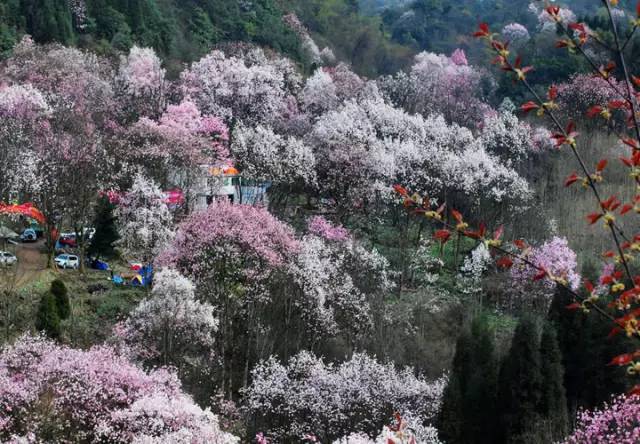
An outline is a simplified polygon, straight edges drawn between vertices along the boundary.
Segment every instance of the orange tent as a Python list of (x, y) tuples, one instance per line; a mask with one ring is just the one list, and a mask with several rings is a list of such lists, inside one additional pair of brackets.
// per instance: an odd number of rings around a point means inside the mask
[(0, 202), (0, 213), (13, 214), (21, 214), (25, 216), (35, 220), (42, 225), (45, 225), (46, 219), (41, 211), (34, 207), (32, 203), (26, 203), (18, 205), (7, 205)]

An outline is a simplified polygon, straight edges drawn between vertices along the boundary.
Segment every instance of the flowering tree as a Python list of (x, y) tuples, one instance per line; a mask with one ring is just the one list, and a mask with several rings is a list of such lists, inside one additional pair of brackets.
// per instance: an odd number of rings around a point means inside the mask
[(138, 442), (164, 442), (175, 437), (180, 439), (172, 442), (225, 443), (238, 443), (236, 438), (219, 430), (217, 418), (209, 411), (201, 409), (183, 392), (175, 375), (162, 368), (147, 374), (107, 347), (97, 347), (84, 351), (61, 346), (37, 337), (23, 336), (13, 345), (4, 347), (0, 353), (0, 407), (0, 437), (5, 441), (19, 437), (32, 441), (80, 440), (89, 442), (104, 441), (117, 443)]
[(251, 48), (247, 51), (243, 51), (237, 56), (227, 56), (221, 51), (214, 51), (191, 66), (189, 70), (183, 72), (181, 77), (184, 94), (193, 98), (203, 112), (224, 118), (233, 130), (235, 121), (243, 121), (247, 123), (270, 122), (280, 119), (287, 114), (291, 103), (290, 97), (299, 89), (300, 78), (292, 63), (286, 59), (278, 58), (269, 59), (261, 49)]
[(15, 48), (5, 70), (6, 76), (16, 84), (30, 84), (42, 94), (50, 109), (47, 120), (39, 125), (36, 137), (31, 140), (30, 148), (24, 154), (33, 158), (39, 187), (34, 195), (36, 202), (45, 215), (48, 225), (45, 230), (51, 254), (56, 241), (50, 236), (67, 215), (76, 232), (80, 251), (84, 253), (85, 245), (83, 231), (92, 221), (96, 191), (110, 182), (111, 158), (106, 151), (103, 143), (102, 130), (113, 105), (112, 92), (107, 64), (93, 55), (57, 45), (47, 46), (37, 46), (26, 36)]
[(150, 175), (163, 183), (169, 183), (182, 189), (185, 195), (187, 209), (192, 208), (193, 200), (198, 183), (206, 174), (205, 166), (216, 165), (228, 161), (229, 155), (228, 147), (229, 133), (227, 126), (219, 118), (202, 114), (191, 100), (186, 99), (177, 105), (170, 105), (157, 121), (144, 117), (134, 124), (129, 133), (131, 142), (139, 148), (131, 150), (127, 157), (131, 163), (144, 165)]
[(394, 104), (403, 108), (410, 113), (419, 113), (425, 116), (432, 114), (442, 114), (448, 122), (454, 122), (474, 129), (492, 109), (486, 104), (482, 92), (492, 87), (492, 81), (483, 70), (468, 65), (463, 51), (455, 51), (451, 57), (425, 52), (418, 54), (409, 73), (400, 73), (392, 77), (385, 77), (380, 80), (379, 85), (385, 97)]
[(150, 297), (142, 301), (133, 311), (126, 320), (115, 328), (114, 333), (133, 356), (149, 365), (171, 365), (177, 367), (183, 377), (188, 377), (193, 370), (201, 370), (212, 361), (214, 341), (214, 334), (218, 326), (218, 321), (213, 314), (213, 307), (207, 303), (201, 303), (195, 299), (195, 286), (187, 279), (174, 270), (164, 269), (155, 274), (153, 289)]
[(0, 114), (2, 118), (0, 122), (0, 142), (3, 146), (0, 150), (0, 166), (2, 173), (0, 177), (0, 201), (7, 201), (12, 192), (20, 191), (30, 193), (37, 192), (40, 181), (36, 174), (36, 158), (28, 148), (34, 141), (39, 133), (39, 128), (44, 125), (51, 112), (51, 108), (41, 92), (29, 84), (0, 87)]
[(135, 45), (130, 50), (128, 55), (121, 58), (118, 74), (116, 78), (117, 91), (120, 95), (128, 113), (132, 113), (132, 118), (146, 116), (157, 117), (165, 107), (168, 83), (165, 77), (166, 72), (160, 59), (151, 48), (141, 48)]
[(303, 189), (314, 186), (316, 182), (315, 158), (311, 149), (302, 141), (295, 137), (276, 134), (271, 128), (260, 125), (253, 127), (238, 125), (234, 132), (231, 150), (244, 177), (262, 182), (267, 181), (272, 181), (276, 184), (292, 188)]
[(593, 411), (579, 411), (577, 426), (573, 433), (564, 443), (569, 444), (576, 444), (580, 443), (601, 444), (614, 442), (622, 444), (629, 444), (637, 442), (640, 438), (640, 430), (637, 426), (640, 422), (640, 404), (638, 396), (623, 396), (612, 399), (611, 403)]
[(126, 256), (132, 259), (139, 260), (146, 264), (151, 263), (156, 256), (166, 247), (173, 237), (173, 219), (165, 201), (165, 197), (155, 183), (142, 175), (137, 173), (131, 188), (122, 198), (117, 208), (116, 213), (120, 238), (118, 244)]
[[(580, 286), (581, 278), (577, 271), (578, 265), (576, 254), (569, 246), (567, 239), (557, 236), (537, 247), (531, 247), (525, 250), (520, 254), (528, 261), (516, 260), (510, 271), (513, 287), (516, 293), (516, 297), (506, 301), (512, 304), (517, 303), (528, 305), (542, 306), (543, 312), (547, 310), (551, 301), (557, 284), (565, 285), (575, 291)], [(540, 270), (544, 270), (550, 278), (539, 282), (532, 280)]]
[(287, 365), (283, 365), (273, 357), (253, 368), (253, 383), (246, 392), (247, 404), (259, 427), (263, 425), (267, 435), (279, 440), (291, 439), (298, 440), (307, 435), (314, 435), (322, 442), (332, 441), (350, 433), (377, 436), (383, 425), (389, 423), (394, 412), (419, 418), (419, 423), (426, 422), (433, 418), (439, 407), (441, 395), (446, 383), (446, 377), (431, 382), (415, 375), (410, 367), (398, 372), (391, 364), (383, 364), (364, 354), (356, 354), (349, 360), (340, 364), (327, 363), (306, 350), (290, 359)]
[[(249, 364), (257, 352), (257, 333), (266, 327), (265, 311), (275, 304), (273, 281), (284, 268), (290, 257), (298, 251), (300, 246), (293, 233), (292, 229), (272, 216), (266, 209), (243, 205), (235, 205), (225, 201), (214, 202), (206, 211), (192, 214), (180, 225), (174, 240), (158, 259), (155, 265), (173, 267), (193, 280), (197, 287), (198, 296), (212, 304), (221, 323), (218, 355), (223, 360), (220, 374), (223, 390), (229, 397), (240, 384), (247, 385)], [(233, 368), (246, 369), (234, 383)]]
[(390, 281), (387, 260), (376, 251), (369, 251), (354, 240), (344, 228), (332, 225), (322, 217), (317, 216), (309, 221), (309, 234), (301, 240), (301, 251), (291, 263), (289, 270), (300, 293), (296, 303), (300, 308), (308, 329), (323, 334), (331, 334), (344, 333), (352, 343), (362, 335), (370, 330), (373, 322), (373, 305), (393, 287)]
[(509, 196), (517, 196), (518, 204), (525, 203), (530, 194), (527, 182), (512, 168), (486, 149), (482, 142), (469, 131), (454, 124), (449, 126), (441, 116), (425, 118), (419, 115), (410, 115), (379, 100), (368, 100), (361, 103), (347, 102), (342, 108), (324, 115), (317, 121), (308, 137), (309, 143), (314, 147), (318, 168), (318, 178), (321, 194), (334, 198), (342, 215), (352, 211), (355, 206), (365, 206), (376, 197), (376, 193), (387, 191), (390, 183), (398, 182), (406, 184), (418, 193), (436, 196), (445, 191), (461, 193), (472, 202), (479, 202), (481, 197), (488, 200), (502, 202)]

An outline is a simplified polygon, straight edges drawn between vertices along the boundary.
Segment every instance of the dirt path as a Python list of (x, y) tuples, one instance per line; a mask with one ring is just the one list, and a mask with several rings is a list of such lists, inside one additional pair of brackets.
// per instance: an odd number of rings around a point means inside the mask
[(46, 256), (40, 252), (43, 247), (43, 241), (39, 241), (35, 243), (25, 243), (17, 245), (15, 253), (18, 259), (18, 262), (16, 274), (16, 285), (18, 288), (26, 286), (33, 282), (38, 280), (41, 275), (46, 272)]

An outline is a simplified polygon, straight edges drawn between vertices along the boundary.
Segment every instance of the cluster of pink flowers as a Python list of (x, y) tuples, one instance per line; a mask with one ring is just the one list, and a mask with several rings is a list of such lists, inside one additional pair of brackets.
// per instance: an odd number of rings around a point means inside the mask
[(219, 430), (217, 420), (210, 412), (200, 409), (182, 390), (175, 374), (161, 368), (148, 374), (133, 365), (109, 347), (95, 347), (87, 351), (78, 350), (58, 345), (38, 337), (24, 336), (12, 345), (5, 347), (0, 353), (0, 438), (4, 441), (10, 438), (22, 437), (43, 438), (52, 434), (62, 441), (69, 439), (88, 442), (105, 441), (116, 443), (133, 442), (145, 436), (161, 443), (168, 436), (190, 434), (194, 437), (193, 443), (234, 443), (235, 439)]
[(336, 241), (345, 241), (350, 238), (350, 234), (349, 230), (340, 225), (334, 225), (322, 216), (315, 216), (308, 220), (308, 229), (310, 233), (317, 235), (327, 240)]
[[(568, 82), (557, 85), (558, 89), (558, 103), (561, 111), (571, 118), (583, 118), (588, 110), (594, 105), (606, 106), (608, 102), (619, 98), (619, 96), (607, 81), (598, 76), (586, 74), (577, 74), (571, 78)], [(624, 91), (624, 85), (616, 80), (614, 77), (609, 80), (619, 91)]]
[(174, 266), (190, 275), (205, 272), (212, 266), (213, 258), (234, 257), (254, 264), (257, 268), (252, 268), (252, 272), (263, 272), (265, 266), (277, 267), (283, 265), (291, 254), (299, 250), (299, 244), (291, 228), (278, 220), (265, 209), (241, 204), (233, 204), (224, 199), (211, 205), (207, 210), (193, 214), (179, 226), (174, 242), (157, 260), (158, 265)]
[[(569, 246), (566, 238), (556, 236), (549, 241), (538, 247), (533, 247), (526, 258), (537, 267), (544, 270), (552, 277), (564, 280), (572, 289), (577, 289), (580, 284), (581, 278), (577, 270), (577, 258), (576, 254)], [(511, 270), (511, 276), (516, 286), (525, 285), (531, 282), (533, 278), (539, 271), (524, 263), (516, 263)], [(556, 283), (552, 279), (548, 278), (544, 280), (544, 285), (551, 290), (555, 287)]]
[(622, 395), (613, 399), (611, 403), (593, 411), (581, 411), (578, 415), (577, 425), (573, 434), (566, 440), (564, 444), (608, 444), (612, 443), (621, 444), (635, 444), (640, 442), (640, 398), (636, 396), (626, 396)]

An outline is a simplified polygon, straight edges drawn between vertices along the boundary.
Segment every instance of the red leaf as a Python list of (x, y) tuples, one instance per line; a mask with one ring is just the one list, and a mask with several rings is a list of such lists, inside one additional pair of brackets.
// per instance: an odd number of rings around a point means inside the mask
[(558, 94), (558, 90), (557, 86), (553, 85), (549, 88), (548, 93), (548, 98), (552, 101), (557, 99)]
[(609, 333), (607, 337), (610, 338), (612, 338), (618, 334), (622, 332), (622, 330), (618, 327), (614, 327)]
[(584, 282), (585, 289), (590, 293), (591, 293), (594, 291), (594, 287), (592, 283), (590, 281), (586, 280)]
[(602, 214), (600, 213), (593, 213), (587, 216), (587, 217), (591, 225), (595, 224), (602, 216)]
[(608, 107), (611, 109), (618, 109), (627, 108), (628, 106), (628, 102), (624, 100), (613, 100), (608, 103)]
[(620, 214), (623, 215), (627, 213), (634, 208), (634, 206), (630, 204), (625, 204), (620, 211)]
[(571, 310), (576, 310), (581, 308), (582, 306), (583, 305), (577, 302), (576, 302), (571, 304), (570, 304), (566, 306), (566, 309)]
[(506, 256), (502, 257), (496, 261), (496, 265), (500, 268), (507, 269), (512, 267), (513, 265), (513, 261), (510, 257)]
[(567, 178), (565, 181), (565, 186), (567, 187), (573, 184), (579, 180), (581, 178), (575, 173), (574, 173), (567, 177)]
[(629, 353), (619, 355), (613, 358), (609, 364), (607, 365), (615, 365), (622, 366), (627, 365), (631, 362), (633, 361), (633, 354)]
[[(640, 385), (636, 385), (629, 391), (629, 395), (634, 396), (640, 396)], [(640, 13), (639, 14), (640, 16)]]
[(402, 186), (398, 184), (394, 185), (393, 184), (393, 189), (399, 194), (402, 196), (406, 196), (408, 195), (408, 191)]
[(629, 146), (634, 149), (639, 149), (637, 140), (629, 138), (623, 138), (622, 141), (625, 144)]
[(608, 163), (608, 161), (607, 159), (603, 159), (599, 161), (596, 167), (596, 171), (598, 172), (602, 172), (606, 167)]
[(451, 213), (453, 217), (458, 223), (462, 223), (463, 222), (463, 218), (462, 214), (458, 211), (454, 209), (451, 209)]
[(504, 232), (504, 225), (501, 225), (495, 230), (493, 239), (496, 240), (498, 240), (503, 236)]
[(445, 243), (449, 240), (451, 236), (451, 232), (449, 230), (443, 229), (441, 230), (437, 230), (434, 234), (434, 238), (444, 244)]
[(518, 249), (523, 250), (527, 247), (527, 243), (526, 245), (525, 241), (521, 240), (517, 239), (519, 240), (514, 240), (513, 243)]
[(588, 110), (586, 114), (588, 118), (593, 118), (601, 114), (603, 110), (603, 107), (598, 105), (597, 105), (588, 109)]
[(529, 101), (521, 105), (521, 110), (526, 113), (539, 108), (539, 105), (532, 101)]
[(544, 279), (547, 275), (547, 271), (543, 269), (540, 269), (537, 274), (533, 276), (533, 281), (538, 281)]

